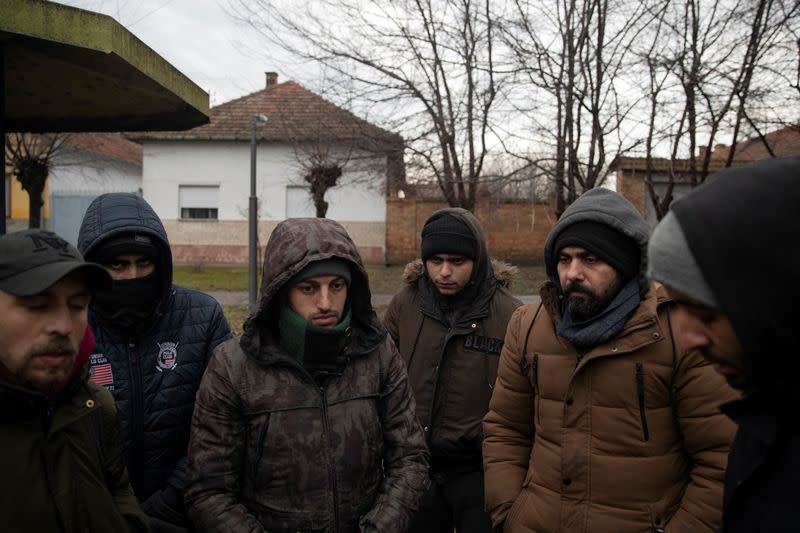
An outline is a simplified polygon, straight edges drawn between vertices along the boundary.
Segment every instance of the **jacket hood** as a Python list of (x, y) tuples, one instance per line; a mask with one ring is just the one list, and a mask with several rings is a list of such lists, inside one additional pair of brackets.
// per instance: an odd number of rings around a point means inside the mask
[(633, 239), (639, 246), (641, 258), (638, 278), (639, 282), (640, 292), (643, 296), (647, 292), (649, 285), (646, 275), (647, 255), (647, 246), (650, 230), (648, 225), (639, 212), (629, 201), (617, 193), (604, 188), (594, 188), (584, 193), (566, 209), (551, 231), (545, 243), (544, 254), (544, 259), (547, 275), (557, 288), (561, 286), (556, 267), (557, 253), (554, 247), (559, 235), (568, 227), (579, 222), (592, 222), (601, 223)]
[(173, 259), (166, 232), (161, 220), (150, 205), (140, 196), (134, 193), (106, 193), (95, 198), (86, 211), (79, 231), (78, 242), (78, 249), (87, 260), (91, 260), (92, 254), (102, 242), (117, 235), (128, 233), (136, 233), (150, 236), (159, 251), (163, 293), (162, 300), (171, 290), (173, 271)]
[(727, 315), (746, 354), (753, 362), (755, 386), (784, 394), (783, 388), (793, 388), (800, 365), (796, 335), (797, 304), (800, 299), (800, 286), (796, 279), (800, 256), (798, 241), (800, 222), (796, 214), (800, 201), (800, 157), (765, 160), (753, 165), (728, 169), (715, 173), (700, 187), (674, 204), (672, 209), (680, 224), (690, 249), (722, 312)]
[(312, 262), (333, 258), (343, 259), (350, 263), (352, 272), (352, 282), (348, 289), (348, 301), (351, 311), (351, 353), (365, 352), (375, 347), (385, 337), (386, 333), (372, 307), (368, 278), (357, 249), (347, 232), (338, 222), (323, 218), (292, 218), (279, 223), (273, 231), (266, 246), (260, 296), (257, 311), (246, 320), (240, 346), (250, 355), (263, 354), (262, 343), (268, 340), (259, 333), (274, 330), (281, 302), (281, 291), (290, 280)]

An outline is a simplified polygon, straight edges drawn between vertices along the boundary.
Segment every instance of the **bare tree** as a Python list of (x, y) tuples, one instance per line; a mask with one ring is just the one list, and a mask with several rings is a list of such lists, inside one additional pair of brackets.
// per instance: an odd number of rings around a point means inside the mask
[(500, 84), (495, 63), (495, 32), (490, 0), (324, 0), (297, 2), (293, 0), (229, 0), (234, 12), (273, 43), (302, 59), (317, 62), (339, 77), (348, 80), (358, 90), (360, 100), (374, 105), (395, 119), (396, 126), (407, 141), (411, 158), (409, 166), (420, 170), (420, 175), (434, 177), (449, 205), (473, 209), (484, 164), (492, 143), (491, 122)]
[(682, 0), (654, 4), (651, 8), (657, 19), (654, 29), (643, 42), (650, 43), (638, 51), (649, 77), (648, 98), (647, 183), (650, 199), (659, 219), (666, 213), (673, 198), (672, 194), (677, 175), (674, 168), (669, 169), (665, 192), (660, 196), (653, 185), (652, 155), (658, 143), (667, 148), (672, 162), (684, 157), (687, 165), (679, 171), (692, 187), (703, 182), (711, 170), (712, 148), (724, 136), (730, 140), (730, 149), (722, 155), (725, 167), (733, 164), (738, 143), (744, 130), (763, 138), (760, 128), (771, 120), (769, 116), (792, 114), (796, 121), (797, 98), (788, 107), (780, 103), (793, 100), (785, 94), (792, 91), (791, 74), (797, 58), (789, 51), (796, 40), (798, 7), (796, 0), (715, 1)]
[(627, 136), (624, 125), (643, 96), (626, 90), (623, 74), (633, 59), (630, 50), (645, 26), (654, 18), (644, 3), (615, 0), (559, 0), (552, 2), (533, 0), (515, 0), (513, 14), (504, 22), (504, 40), (513, 53), (519, 89), (524, 91), (522, 99), (527, 105), (517, 107), (533, 124), (530, 142), (550, 147), (552, 156), (545, 168), (551, 172), (555, 187), (557, 216), (582, 192), (602, 184), (608, 174), (609, 153), (622, 154), (638, 145), (641, 140)]
[(63, 146), (67, 134), (48, 134), (8, 133), (5, 137), (4, 147), (5, 151), (6, 172), (14, 175), (29, 196), (29, 228), (40, 228), (42, 223), (41, 214), (44, 203), (43, 195), (46, 182), (54, 161)]

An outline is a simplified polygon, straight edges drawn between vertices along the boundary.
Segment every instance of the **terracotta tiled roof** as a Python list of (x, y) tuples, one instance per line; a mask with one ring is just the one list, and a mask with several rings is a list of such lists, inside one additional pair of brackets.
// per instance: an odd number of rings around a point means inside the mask
[(135, 164), (142, 165), (143, 155), (143, 150), (142, 145), (126, 138), (120, 133), (116, 132), (106, 133), (101, 133), (74, 133), (64, 134), (64, 138), (63, 142), (67, 147)]
[[(798, 125), (786, 127), (766, 134), (765, 138), (767, 142), (772, 150), (775, 157), (779, 157), (800, 156), (800, 124)], [(760, 138), (745, 140), (738, 145), (734, 156), (736, 160), (740, 159), (755, 160), (767, 159), (771, 157), (764, 144)]]
[(329, 140), (377, 143), (387, 148), (402, 145), (402, 137), (378, 127), (331, 103), (292, 80), (282, 83), (274, 83), (259, 91), (214, 107), (210, 111), (210, 123), (187, 131), (130, 133), (128, 137), (139, 140), (251, 140), (251, 122), (254, 115), (262, 114), (268, 116), (268, 122), (257, 127), (257, 138), (264, 141), (310, 141)]

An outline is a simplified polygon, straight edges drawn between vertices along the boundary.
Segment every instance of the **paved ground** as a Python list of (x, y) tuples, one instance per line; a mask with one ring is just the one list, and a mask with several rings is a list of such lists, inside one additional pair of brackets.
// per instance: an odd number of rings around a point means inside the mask
[[(248, 295), (247, 291), (207, 291), (207, 293), (213, 297), (224, 306), (237, 306), (244, 307), (248, 305)], [(372, 294), (372, 300), (373, 306), (380, 307), (387, 306), (393, 295), (387, 294)], [(526, 303), (539, 301), (539, 295), (516, 295), (517, 298)]]

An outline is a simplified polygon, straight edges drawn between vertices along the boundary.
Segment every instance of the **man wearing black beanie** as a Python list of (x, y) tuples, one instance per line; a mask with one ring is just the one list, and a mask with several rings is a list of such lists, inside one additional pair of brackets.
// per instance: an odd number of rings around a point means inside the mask
[(722, 410), (739, 428), (731, 450), (726, 474), (722, 532), (797, 532), (796, 509), (800, 494), (797, 476), (800, 471), (800, 389), (796, 383), (800, 369), (797, 338), (797, 307), (800, 291), (796, 278), (800, 254), (800, 224), (795, 212), (800, 202), (800, 157), (769, 160), (714, 173), (705, 184), (675, 203), (655, 230), (649, 248), (650, 276), (664, 284), (677, 304), (676, 323), (680, 323), (684, 346), (697, 349), (730, 384), (743, 392), (742, 398), (722, 406)]
[(545, 242), (544, 261), (549, 280), (540, 288), (541, 300), (518, 309), (510, 321), (489, 411), (485, 418), (484, 462), (486, 474), (486, 504), (496, 530), (512, 531), (627, 532), (650, 531), (714, 531), (720, 524), (723, 472), (733, 426), (715, 407), (735, 394), (697, 352), (688, 352), (680, 345), (665, 288), (645, 278), (648, 226), (636, 209), (623, 197), (607, 189), (593, 189), (580, 196), (563, 214)]
[(508, 320), (520, 303), (506, 291), (515, 267), (490, 259), (482, 227), (475, 216), (464, 209), (450, 208), (437, 211), (428, 219), (421, 232), (421, 259), (407, 265), (403, 276), (407, 284), (393, 299), (385, 315), (384, 322), (406, 362), (410, 379), (417, 401), (417, 417), (422, 425), (431, 451), (431, 487), (423, 497), (410, 531), (422, 533), (489, 532), (491, 528), (488, 516), (483, 509), (483, 477), (481, 455), (482, 419), (486, 412), (496, 376), (498, 360)]

